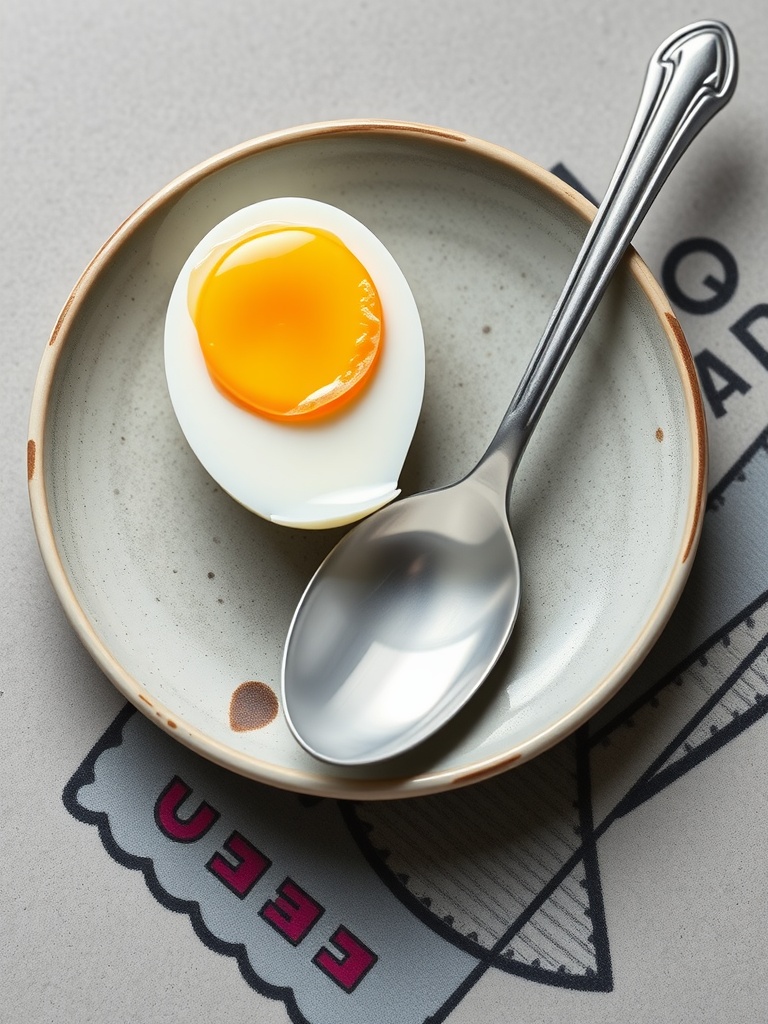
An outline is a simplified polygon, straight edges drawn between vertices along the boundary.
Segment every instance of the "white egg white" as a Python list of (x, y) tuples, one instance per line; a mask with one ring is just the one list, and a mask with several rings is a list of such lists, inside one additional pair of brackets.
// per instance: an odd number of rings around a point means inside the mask
[[(165, 369), (172, 406), (189, 445), (209, 474), (236, 500), (260, 516), (284, 525), (305, 528), (325, 528), (353, 522), (389, 502), (399, 493), (397, 482), (418, 420), (424, 390), (425, 360), (422, 328), (415, 300), (397, 263), (379, 239), (359, 221), (333, 206), (307, 198), (272, 198), (241, 209), (216, 225), (195, 247), (178, 276), (168, 306), (165, 329)], [(187, 302), (190, 273), (206, 259), (213, 249), (263, 225), (279, 224), (315, 227), (334, 233), (368, 270), (380, 295), (384, 321), (384, 343), (372, 379), (358, 396), (330, 418), (303, 423), (281, 423), (250, 412), (230, 401), (211, 381)]]

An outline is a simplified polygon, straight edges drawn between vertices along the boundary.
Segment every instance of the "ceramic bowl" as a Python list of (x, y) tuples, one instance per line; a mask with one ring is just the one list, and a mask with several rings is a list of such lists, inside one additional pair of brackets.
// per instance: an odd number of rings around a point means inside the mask
[(243, 206), (277, 195), (309, 196), (342, 207), (376, 233), (398, 261), (416, 298), (424, 328), (427, 362), (424, 407), (400, 482), (404, 493), (450, 482), (472, 467), (495, 431), (593, 216), (594, 207), (555, 176), (507, 150), (441, 128), (393, 122), (334, 122), (279, 132), (239, 146), (185, 173), (138, 209), (103, 246), (74, 288), (45, 350), (34, 395), (29, 438), (30, 491), (34, 522), (45, 564), (70, 621), (94, 658), (127, 699), (176, 739), (234, 772), (286, 789), (342, 798), (374, 799), (424, 794), (470, 783), (522, 763), (567, 736), (617, 691), (649, 651), (681, 593), (697, 545), (705, 496), (706, 442), (701, 400), (688, 347), (662, 291), (638, 256), (630, 251), (549, 403), (518, 472), (510, 512), (523, 572), (523, 602), (512, 642), (481, 692), (445, 730), (406, 756), (369, 768), (343, 770), (317, 761), (301, 749), (288, 730), (277, 699), (284, 636), (304, 586), (341, 531), (304, 532), (270, 524), (243, 509), (217, 487), (190, 451), (172, 413), (163, 370), (163, 322), (174, 279), (196, 243), (216, 223)]

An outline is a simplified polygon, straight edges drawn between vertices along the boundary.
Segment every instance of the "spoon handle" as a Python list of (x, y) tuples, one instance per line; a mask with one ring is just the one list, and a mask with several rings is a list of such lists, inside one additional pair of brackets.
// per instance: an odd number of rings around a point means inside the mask
[(701, 21), (677, 31), (660, 46), (649, 63), (638, 109), (617, 168), (554, 310), (495, 437), (478, 467), (487, 464), (491, 456), (502, 453), (510, 482), (529, 437), (566, 364), (592, 316), (624, 252), (666, 178), (693, 138), (715, 113), (730, 100), (736, 85), (737, 57), (734, 39), (727, 26), (717, 21)]

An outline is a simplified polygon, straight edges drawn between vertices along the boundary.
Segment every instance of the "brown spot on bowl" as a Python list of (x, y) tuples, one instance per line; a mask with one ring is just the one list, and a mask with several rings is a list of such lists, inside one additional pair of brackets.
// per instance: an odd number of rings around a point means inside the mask
[(521, 756), (519, 753), (513, 755), (499, 764), (495, 765), (491, 768), (486, 768), (473, 772), (461, 775), (452, 780), (454, 785), (458, 784), (463, 785), (469, 782), (479, 782), (496, 773), (505, 770), (510, 767), (516, 762), (520, 760)]
[(69, 296), (57, 320), (48, 342), (49, 347), (54, 345), (58, 337), (62, 327), (68, 316), (70, 310), (73, 305), (79, 288), (76, 286)]
[(660, 427), (658, 427), (655, 433), (656, 440), (660, 442), (663, 441), (664, 435), (663, 429)]
[(467, 136), (456, 132), (425, 124), (409, 125), (398, 123), (372, 122), (367, 125), (363, 123), (357, 124), (347, 124), (341, 123), (331, 126), (328, 130), (330, 134), (355, 133), (372, 128), (382, 131), (391, 131), (395, 133), (413, 134), (430, 136), (434, 136), (462, 143), (467, 142)]
[(31, 481), (34, 475), (36, 460), (36, 442), (29, 438), (27, 446), (27, 469), (28, 481)]
[(169, 719), (167, 722), (169, 728), (173, 729), (177, 729), (177, 725), (174, 721)]
[(272, 722), (277, 715), (279, 706), (277, 697), (271, 687), (261, 681), (246, 681), (238, 686), (234, 691), (230, 700), (229, 715), (230, 727), (237, 732), (241, 732), (264, 728)]

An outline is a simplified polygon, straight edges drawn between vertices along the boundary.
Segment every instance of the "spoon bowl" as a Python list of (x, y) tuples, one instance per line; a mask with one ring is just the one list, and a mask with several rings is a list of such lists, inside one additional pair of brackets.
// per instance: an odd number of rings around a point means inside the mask
[(736, 47), (729, 29), (720, 22), (698, 22), (671, 35), (656, 51), (649, 64), (637, 114), (607, 193), (498, 431), (475, 469), (456, 485), (416, 497), (378, 513), (347, 535), (320, 567), (302, 597), (288, 632), (282, 668), (283, 705), (290, 728), (307, 751), (323, 760), (349, 766), (376, 762), (405, 752), (431, 735), (468, 701), (492, 669), (509, 639), (520, 602), (520, 566), (506, 515), (513, 478), (532, 433), (568, 361), (592, 317), (630, 241), (674, 165), (700, 130), (734, 93), (737, 71)]
[[(457, 485), (406, 498), (366, 520), (334, 548), (318, 571), (291, 625), (284, 666), (285, 677), (292, 681), (292, 701), (285, 706), (290, 725), (301, 722), (303, 743), (317, 758), (344, 765), (389, 758), (445, 723), (486, 678), (489, 663), (495, 663), (512, 632), (520, 602), (520, 569), (504, 502), (484, 481), (471, 476)], [(380, 691), (371, 690), (370, 679), (387, 679)], [(301, 636), (301, 643), (291, 643), (293, 633)]]

